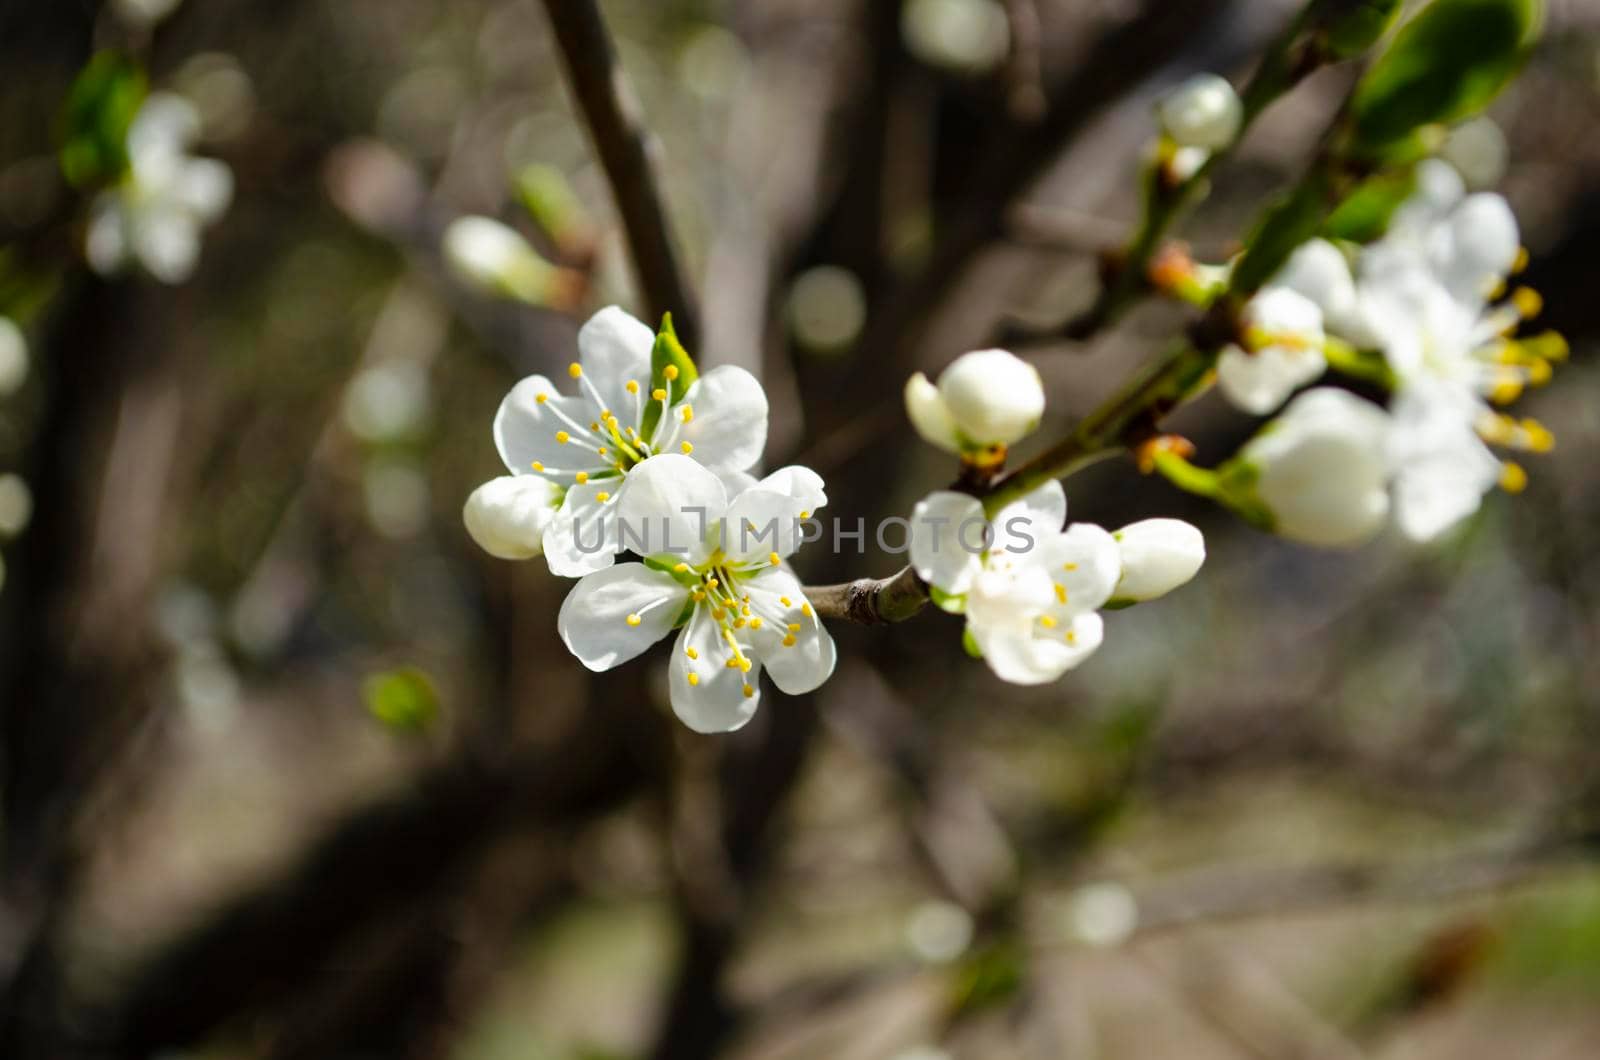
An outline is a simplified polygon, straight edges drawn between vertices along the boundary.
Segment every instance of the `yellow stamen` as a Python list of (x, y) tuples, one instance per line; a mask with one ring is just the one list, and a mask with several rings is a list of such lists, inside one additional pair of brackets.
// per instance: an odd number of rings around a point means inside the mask
[(681, 410), (681, 418), (684, 423), (692, 422), (694, 414), (692, 406), (685, 404)]
[(803, 603), (801, 607), (802, 613), (807, 617), (813, 617), (813, 612), (809, 603)]
[(631, 394), (637, 394), (640, 389), (639, 384), (633, 380), (628, 380), (625, 386), (626, 391)]
[(1518, 274), (1525, 270), (1528, 266), (1530, 261), (1530, 254), (1528, 248), (1524, 247), (1519, 247), (1511, 269), (1513, 275)]
[(796, 642), (796, 636), (792, 633), (787, 633), (782, 642), (783, 646), (788, 647), (794, 646)]
[(675, 381), (679, 376), (679, 370), (677, 366), (669, 364), (663, 370), (663, 376), (669, 381)]
[(736, 617), (733, 623), (733, 627), (736, 629), (741, 629), (745, 627), (746, 623), (745, 619), (741, 617)]
[(781, 557), (775, 551), (769, 553), (769, 561), (772, 566), (779, 566), (781, 563)]
[(706, 598), (706, 593), (702, 590), (695, 589), (691, 595), (696, 603), (703, 602)]
[(750, 672), (753, 667), (753, 663), (747, 658), (741, 656), (738, 660), (739, 666), (742, 672), (746, 673)]
[(683, 454), (687, 455), (692, 453), (694, 448), (691, 442), (685, 441), (681, 443), (681, 450)]
[(686, 656), (692, 660), (697, 660), (699, 656), (697, 649), (691, 646), (686, 648)]
[(740, 666), (738, 659), (734, 657), (730, 657), (725, 664), (725, 669), (736, 669)]
[(1543, 300), (1537, 291), (1528, 287), (1520, 287), (1512, 294), (1512, 303), (1524, 319), (1531, 319), (1539, 315), (1543, 308)]
[(556, 440), (560, 444), (567, 444), (570, 440), (569, 434), (565, 431), (558, 431), (555, 436)]
[(532, 469), (540, 472), (544, 471), (544, 465), (539, 461), (533, 461), (531, 465)]
[(1490, 400), (1496, 404), (1506, 405), (1516, 401), (1521, 395), (1523, 391), (1523, 383), (1518, 379), (1511, 377), (1501, 379), (1495, 383), (1489, 394)]
[(589, 478), (588, 473), (584, 472), (578, 472), (575, 477), (577, 484), (582, 485), (587, 483)]
[(1058, 624), (1056, 619), (1049, 615), (1040, 616), (1039, 623), (1046, 629), (1052, 629), (1056, 628)]
[(1078, 568), (1078, 564), (1074, 563), (1065, 563), (1063, 569), (1067, 572), (1075, 572)]
[(689, 565), (685, 562), (680, 562), (674, 566), (674, 571), (677, 573), (684, 573), (690, 570)]
[(1065, 635), (1065, 641), (1070, 645), (1076, 645), (1078, 638), (1076, 632), (1069, 630)]
[(745, 698), (753, 698), (755, 693), (754, 688), (748, 684), (743, 685), (743, 694)]
[(609, 500), (610, 494), (606, 492), (599, 492), (596, 496), (596, 502), (603, 503)]
[(539, 393), (535, 399), (537, 404), (543, 404), (547, 402), (549, 397), (548, 393)]
[(633, 613), (628, 615), (626, 619), (627, 624), (632, 627), (636, 627), (640, 625), (642, 621), (642, 616), (637, 613)]
[(1556, 440), (1552, 432), (1539, 421), (1531, 419), (1523, 419), (1521, 426), (1526, 435), (1526, 443), (1529, 450), (1540, 453), (1548, 452), (1554, 448)]
[(661, 388), (657, 388), (652, 391), (651, 396), (653, 400), (660, 401), (666, 400), (667, 396), (667, 391)]
[(789, 623), (787, 627), (790, 632), (798, 632), (802, 629), (802, 625), (799, 623)]
[(1527, 365), (1529, 384), (1536, 386), (1542, 386), (1548, 383), (1553, 376), (1553, 369), (1549, 362), (1542, 360), (1534, 360)]
[(570, 377), (575, 379), (580, 377), (582, 374), (582, 368), (580, 364), (576, 362), (572, 362), (569, 366), (568, 372)]
[(800, 511), (800, 519), (804, 520), (809, 518), (811, 513), (808, 511)]
[(762, 628), (763, 622), (762, 618), (758, 617), (752, 617), (749, 621), (750, 628), (754, 630), (758, 630)]
[(691, 671), (687, 676), (687, 681), (690, 686), (697, 686), (699, 682), (699, 675)]
[(1506, 462), (1503, 466), (1499, 482), (1500, 487), (1509, 494), (1519, 494), (1527, 488), (1528, 482), (1527, 472), (1519, 465), (1514, 462)]
[(1059, 603), (1065, 605), (1068, 601), (1068, 593), (1066, 587), (1058, 582), (1054, 584), (1055, 595)]
[(780, 597), (780, 602), (783, 606), (787, 607), (792, 606), (792, 601), (786, 596)]

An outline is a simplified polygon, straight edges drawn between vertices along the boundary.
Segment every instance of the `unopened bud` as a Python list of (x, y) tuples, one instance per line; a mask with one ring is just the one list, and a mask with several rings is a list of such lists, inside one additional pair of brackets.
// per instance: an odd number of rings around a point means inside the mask
[(528, 559), (542, 554), (544, 532), (554, 517), (559, 500), (557, 486), (536, 474), (497, 477), (477, 488), (469, 497), (463, 509), (463, 521), (473, 540), (490, 555), (507, 560)]
[(1158, 117), (1165, 134), (1182, 147), (1216, 151), (1231, 145), (1239, 133), (1243, 120), (1243, 104), (1232, 86), (1226, 79), (1213, 74), (1203, 73), (1195, 75), (1178, 86), (1163, 98), (1158, 107)]

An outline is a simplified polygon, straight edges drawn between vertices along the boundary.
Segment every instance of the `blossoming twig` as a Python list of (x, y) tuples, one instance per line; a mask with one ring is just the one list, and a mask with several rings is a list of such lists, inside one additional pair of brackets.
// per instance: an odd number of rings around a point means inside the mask
[(614, 193), (644, 296), (653, 319), (672, 313), (679, 333), (691, 348), (696, 345), (699, 333), (695, 299), (673, 242), (652, 158), (660, 153), (657, 141), (644, 121), (638, 101), (618, 65), (616, 53), (599, 9), (594, 0), (546, 0), (545, 6), (566, 65), (573, 96), (583, 112)]

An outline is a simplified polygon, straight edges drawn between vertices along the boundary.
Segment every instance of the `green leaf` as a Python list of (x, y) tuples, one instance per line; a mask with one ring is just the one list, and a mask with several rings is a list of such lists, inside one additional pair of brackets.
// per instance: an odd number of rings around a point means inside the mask
[[(651, 391), (667, 389), (669, 404), (678, 403), (699, 375), (695, 364), (676, 336), (670, 314), (665, 314), (652, 351)], [(647, 403), (641, 426), (641, 436), (646, 439), (652, 438), (662, 415), (661, 402), (652, 400)]]
[(107, 51), (96, 54), (80, 73), (70, 89), (59, 120), (60, 166), (67, 181), (75, 187), (84, 188), (115, 181), (127, 170), (127, 132), (148, 91), (145, 73), (129, 58), (119, 53)]
[(1484, 109), (1517, 72), (1542, 23), (1542, 0), (1436, 0), (1402, 28), (1389, 48), (1379, 57), (1357, 87), (1350, 104), (1355, 150), (1359, 157), (1379, 157), (1424, 124), (1457, 122)]
[(1327, 0), (1321, 17), (1322, 29), (1328, 53), (1337, 59), (1349, 59), (1361, 54), (1378, 42), (1394, 21), (1402, 7), (1401, 0)]
[(1380, 174), (1365, 181), (1333, 212), (1323, 227), (1323, 235), (1330, 239), (1364, 244), (1380, 238), (1384, 233), (1394, 212), (1413, 192), (1416, 184), (1414, 170), (1407, 169)]
[(1331, 178), (1324, 168), (1318, 167), (1307, 175), (1294, 190), (1278, 201), (1267, 213), (1247, 240), (1247, 251), (1234, 270), (1230, 288), (1232, 293), (1244, 298), (1253, 295), (1279, 271), (1296, 249), (1317, 235), (1327, 214), (1332, 193)]
[(363, 695), (369, 712), (379, 721), (391, 729), (413, 733), (425, 731), (438, 718), (440, 703), (435, 686), (427, 673), (415, 667), (406, 667), (369, 676), (363, 684)]

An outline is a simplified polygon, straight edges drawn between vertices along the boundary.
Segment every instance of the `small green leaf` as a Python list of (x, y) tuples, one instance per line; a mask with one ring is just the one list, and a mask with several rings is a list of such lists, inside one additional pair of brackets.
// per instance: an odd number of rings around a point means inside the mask
[(1413, 192), (1416, 184), (1414, 170), (1406, 169), (1380, 174), (1365, 181), (1333, 212), (1323, 227), (1323, 235), (1330, 239), (1364, 244), (1380, 238), (1384, 233), (1394, 212)]
[[(651, 391), (667, 389), (669, 404), (678, 403), (699, 375), (695, 364), (676, 336), (670, 314), (665, 314), (652, 351)], [(641, 425), (641, 436), (646, 439), (652, 439), (662, 414), (661, 402), (652, 400), (647, 403)]]
[(1542, 0), (1436, 0), (1402, 28), (1389, 48), (1379, 57), (1357, 87), (1350, 105), (1357, 156), (1378, 158), (1425, 124), (1457, 122), (1483, 110), (1517, 72), (1542, 23)]
[(60, 165), (64, 176), (73, 187), (84, 188), (115, 181), (124, 173), (128, 165), (127, 132), (147, 93), (146, 75), (130, 58), (112, 51), (97, 53), (80, 73), (70, 89), (59, 120)]
[(391, 729), (413, 733), (425, 731), (437, 718), (441, 708), (438, 695), (432, 680), (426, 672), (414, 667), (407, 667), (368, 676), (363, 686), (363, 694), (368, 710), (376, 719)]
[(583, 207), (566, 176), (561, 170), (549, 165), (535, 164), (519, 170), (515, 180), (517, 195), (524, 208), (539, 227), (552, 238), (559, 241), (583, 222), (585, 215)]

